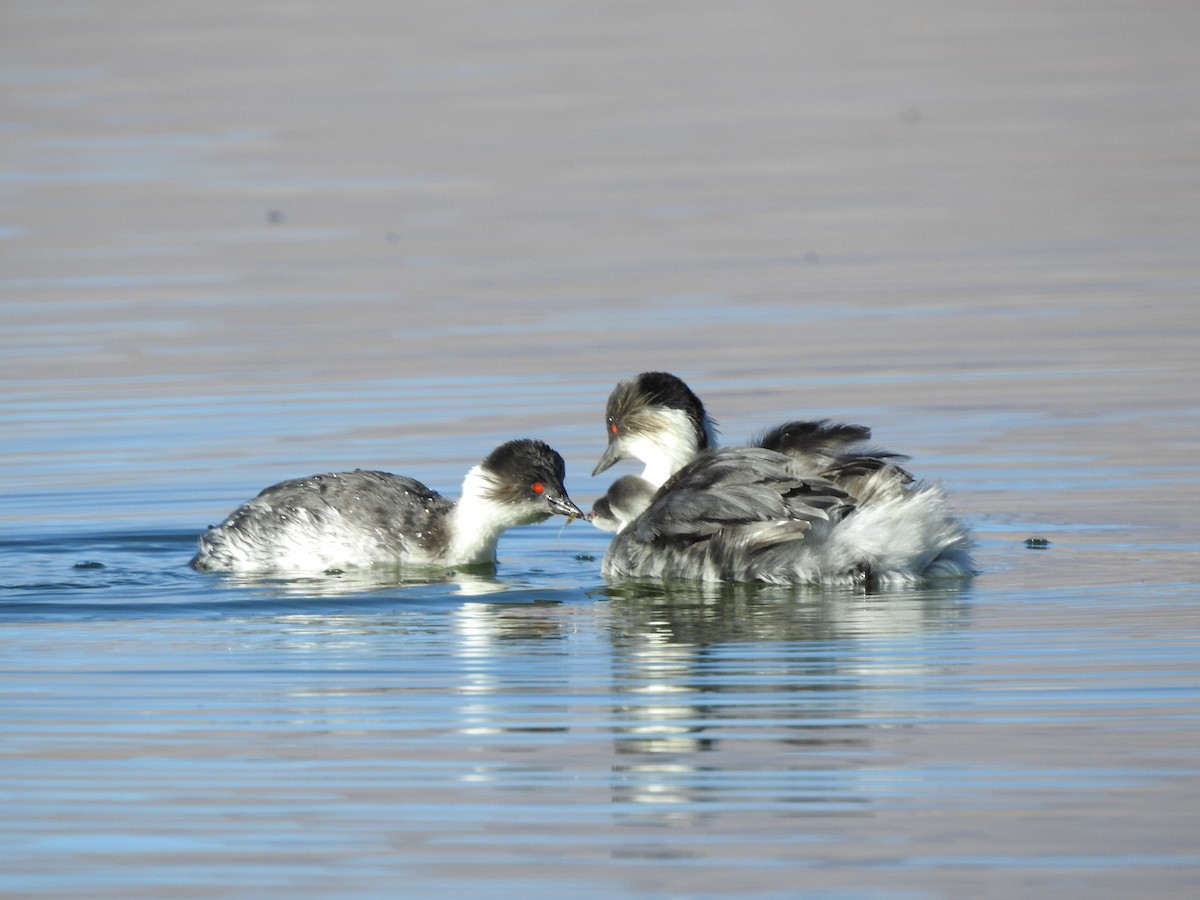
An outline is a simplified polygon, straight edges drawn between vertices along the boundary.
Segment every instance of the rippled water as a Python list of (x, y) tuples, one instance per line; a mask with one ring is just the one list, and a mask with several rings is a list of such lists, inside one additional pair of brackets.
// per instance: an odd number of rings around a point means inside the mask
[[(1117, 524), (1035, 523), (1050, 547), (1026, 549), (1027, 523), (1006, 523), (999, 512), (978, 516), (980, 577), (969, 585), (869, 594), (830, 590), (605, 583), (598, 573), (606, 536), (581, 524), (532, 526), (505, 535), (497, 574), (408, 584), (386, 571), (296, 580), (259, 580), (195, 573), (186, 567), (199, 528), (241, 496), (219, 481), (193, 485), (169, 459), (124, 484), (51, 496), (37, 479), (92, 480), (81, 449), (9, 466), (35, 483), (4, 498), (26, 523), (5, 528), (1, 557), (4, 889), (16, 896), (388, 894), (398, 882), (415, 894), (747, 895), (956, 896), (995, 883), (1002, 892), (1174, 893), (1194, 878), (1200, 681), (1194, 572), (1155, 580), (1138, 538)], [(957, 458), (959, 491), (1007, 511), (1055, 467), (1053, 458), (1030, 464), (1029, 478), (999, 489), (986, 459)], [(314, 405), (303, 418), (330, 423), (371, 421), (369, 405)], [(127, 415), (97, 417), (101, 447), (130, 419), (170, 423), (161, 410), (131, 408)], [(603, 436), (580, 391), (575, 442), (599, 450)], [(1197, 552), (1193, 532), (1185, 545), (1157, 546), (1164, 570)], [(464, 407), (489, 404), (488, 391), (449, 387)], [(595, 493), (576, 459), (568, 485), (580, 497)], [(10, 417), (14, 430), (38, 441), (38, 416)], [(137, 528), (99, 524), (119, 509)], [(1112, 565), (1125, 571), (1118, 581), (1090, 577)], [(1128, 469), (1109, 476), (1145, 484), (1146, 475)]]
[[(1200, 490), (1200, 361), (1196, 12), (1181, 4), (1007, 3), (1002, 11), (795, 4), (577, 4), (438, 4), (70, 3), (51, 0), (0, 11), (0, 434), (0, 895), (16, 897), (470, 896), (931, 898), (1192, 896), (1200, 882)], [(387, 571), (263, 581), (187, 569), (198, 533), (264, 486), (289, 477), (360, 467), (400, 471), (454, 494), (465, 470), (509, 437), (540, 436), (565, 455), (572, 496), (588, 505), (606, 484), (587, 476), (603, 448), (602, 403), (616, 378), (659, 367), (687, 378), (735, 442), (787, 417), (832, 417), (871, 425), (881, 446), (910, 454), (917, 475), (942, 480), (977, 536), (980, 575), (969, 584), (882, 592), (606, 582), (599, 573), (607, 537), (583, 524), (546, 523), (505, 534), (496, 573), (421, 583)]]

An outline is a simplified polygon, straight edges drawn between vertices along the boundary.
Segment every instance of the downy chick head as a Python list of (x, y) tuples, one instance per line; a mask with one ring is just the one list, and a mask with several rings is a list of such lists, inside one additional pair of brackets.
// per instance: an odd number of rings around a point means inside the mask
[(475, 470), (478, 476), (478, 494), (484, 501), (501, 507), (512, 514), (513, 519), (525, 524), (543, 521), (553, 515), (563, 515), (569, 518), (586, 518), (586, 514), (571, 500), (564, 485), (565, 465), (561, 456), (544, 442), (527, 439), (508, 441), (493, 450)]
[(716, 428), (699, 399), (682, 380), (668, 373), (646, 372), (618, 383), (608, 398), (605, 423), (608, 444), (592, 474), (597, 475), (621, 460), (636, 459), (646, 465), (641, 477), (657, 488), (697, 454), (716, 445)]
[(625, 475), (613, 482), (604, 496), (600, 498), (594, 503), (590, 517), (591, 523), (601, 530), (611, 532), (619, 532), (649, 506), (656, 492), (656, 488), (645, 480), (635, 475)]

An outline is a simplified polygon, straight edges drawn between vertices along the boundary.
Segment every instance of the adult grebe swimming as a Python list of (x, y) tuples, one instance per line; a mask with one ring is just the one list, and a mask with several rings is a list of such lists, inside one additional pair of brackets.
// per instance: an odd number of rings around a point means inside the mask
[[(649, 498), (668, 478), (701, 453), (717, 448), (717, 427), (696, 394), (678, 377), (664, 372), (648, 372), (620, 382), (611, 393), (606, 406), (607, 447), (593, 471), (593, 477), (621, 460), (638, 459), (645, 467), (640, 477), (643, 486), (637, 491), (619, 481), (609, 490), (621, 490), (622, 498), (604, 496), (594, 511), (592, 522), (603, 530), (617, 531), (648, 505)], [(866, 426), (820, 421), (788, 421), (755, 437), (750, 445), (774, 450), (787, 455), (794, 476), (819, 476), (832, 481), (859, 502), (868, 502), (882, 495), (896, 493), (912, 482), (912, 476), (900, 466), (903, 456), (864, 445), (872, 433)]]
[(716, 427), (697, 396), (676, 376), (652, 371), (618, 383), (605, 409), (608, 444), (593, 475), (624, 459), (636, 459), (646, 465), (633, 490), (621, 478), (596, 505), (591, 520), (600, 528), (619, 531), (604, 559), (604, 574), (782, 582), (883, 583), (930, 577), (969, 577), (972, 573), (969, 531), (950, 513), (944, 492), (936, 485), (918, 483), (897, 463), (904, 457), (863, 446), (871, 431), (863, 426), (814, 422), (789, 422), (759, 436), (755, 446), (716, 450)]
[[(698, 397), (679, 377), (663, 372), (647, 372), (617, 383), (606, 403), (606, 427), (608, 444), (592, 475), (596, 475), (622, 460), (637, 459), (646, 466), (641, 477), (657, 487), (701, 452), (718, 447), (717, 426)], [(872, 458), (897, 462), (905, 457), (863, 445), (872, 433), (866, 426), (818, 421), (789, 421), (764, 432), (751, 441), (751, 445), (772, 449), (792, 457), (792, 467), (813, 475), (850, 459)]]
[(314, 573), (334, 567), (356, 567), (383, 564), (426, 566), (455, 566), (494, 563), (499, 535), (508, 528), (540, 522), (556, 514), (573, 518), (586, 516), (571, 500), (564, 486), (565, 466), (560, 455), (543, 442), (525, 439), (503, 443), (467, 473), (457, 503), (411, 478), (372, 470), (325, 474), (277, 483), (237, 508), (221, 525), (211, 527), (199, 538), (199, 551), (190, 564), (198, 570), (245, 572), (301, 571)]

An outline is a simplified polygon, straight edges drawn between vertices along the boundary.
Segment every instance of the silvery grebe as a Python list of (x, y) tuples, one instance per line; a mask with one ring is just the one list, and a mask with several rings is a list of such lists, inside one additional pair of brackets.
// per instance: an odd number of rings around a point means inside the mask
[(495, 563), (498, 538), (507, 528), (540, 522), (555, 514), (574, 518), (586, 515), (571, 501), (564, 486), (565, 466), (559, 454), (542, 442), (525, 439), (503, 443), (467, 473), (457, 503), (411, 478), (377, 471), (357, 471), (317, 475), (275, 484), (236, 509), (221, 525), (211, 527), (199, 538), (199, 551), (190, 564), (198, 570), (245, 572), (303, 571), (318, 572), (331, 568), (392, 564), (445, 567)]
[(604, 574), (786, 582), (894, 582), (934, 576), (967, 577), (972, 574), (969, 531), (950, 513), (944, 492), (936, 485), (914, 482), (895, 454), (863, 447), (871, 432), (863, 426), (812, 422), (788, 422), (758, 437), (756, 446), (716, 450), (716, 427), (697, 396), (678, 378), (667, 373), (648, 372), (618, 383), (605, 408), (608, 445), (593, 474), (598, 474), (620, 460), (634, 458), (645, 464), (636, 492), (626, 488), (614, 499), (620, 480), (597, 503), (591, 518), (596, 527), (619, 532), (605, 557)]
[[(592, 473), (596, 475), (622, 460), (635, 459), (645, 464), (640, 479), (655, 490), (687, 463), (706, 450), (717, 448), (717, 427), (698, 397), (680, 378), (664, 372), (648, 372), (619, 382), (610, 394), (606, 407), (607, 447)], [(758, 435), (750, 444), (786, 454), (793, 475), (825, 477), (860, 502), (901, 491), (913, 478), (899, 463), (906, 457), (863, 445), (872, 433), (866, 426), (818, 421), (790, 421)], [(607, 496), (598, 501), (602, 508), (594, 511), (593, 523), (603, 530), (617, 530), (648, 504), (649, 496), (643, 489), (635, 494), (625, 487), (625, 497), (616, 505)], [(613, 516), (613, 506), (623, 509), (626, 518)], [(638, 496), (646, 501), (637, 506)]]

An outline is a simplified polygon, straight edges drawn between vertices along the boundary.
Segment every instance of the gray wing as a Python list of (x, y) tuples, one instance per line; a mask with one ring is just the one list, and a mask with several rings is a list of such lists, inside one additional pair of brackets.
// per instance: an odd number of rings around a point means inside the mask
[(704, 454), (684, 467), (662, 487), (648, 508), (614, 539), (605, 560), (605, 574), (689, 578), (709, 580), (763, 580), (759, 570), (773, 569), (797, 556), (796, 544), (807, 541), (815, 528), (822, 532), (853, 509), (847, 494), (825, 479), (793, 476), (786, 456), (764, 448), (733, 448)]
[(826, 420), (801, 421), (797, 420), (784, 423), (759, 435), (752, 441), (752, 445), (776, 451), (797, 460), (809, 460), (813, 472), (828, 465), (849, 448), (870, 438), (871, 430), (865, 426), (842, 423), (832, 423)]
[(869, 450), (860, 453), (854, 452), (843, 454), (831, 465), (821, 470), (819, 474), (833, 482), (852, 497), (856, 505), (863, 506), (893, 498), (904, 492), (914, 479), (911, 473), (899, 465), (898, 461), (907, 458), (894, 454), (888, 454)]
[(787, 422), (758, 436), (754, 445), (774, 450), (788, 456), (790, 469), (797, 475), (814, 475), (830, 480), (847, 493), (860, 505), (892, 496), (912, 482), (912, 475), (900, 465), (908, 456), (861, 445), (872, 436), (867, 426), (816, 420)]

